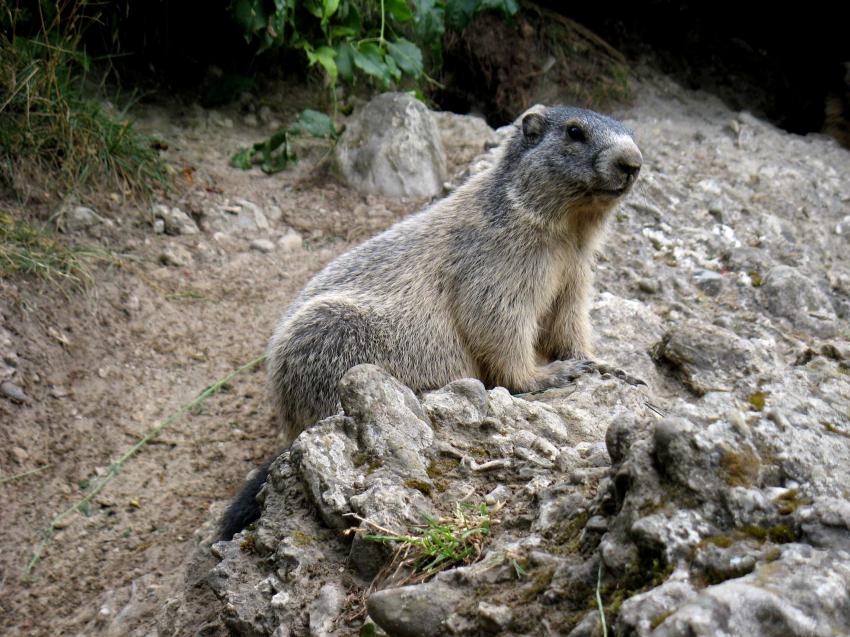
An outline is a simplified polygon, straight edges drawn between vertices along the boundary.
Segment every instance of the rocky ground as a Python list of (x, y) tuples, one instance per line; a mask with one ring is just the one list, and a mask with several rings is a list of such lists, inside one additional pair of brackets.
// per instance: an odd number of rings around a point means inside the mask
[[(245, 113), (149, 112), (144, 121), (170, 141), (169, 160), (190, 184), (181, 200), (167, 201), (129, 234), (96, 219), (72, 230), (93, 237), (124, 237), (127, 267), (103, 272), (91, 298), (72, 297), (63, 305), (21, 283), (2, 282), (4, 379), (27, 395), (26, 402), (1, 401), (4, 476), (48, 464), (42, 473), (3, 484), (2, 579), (3, 630), (12, 634), (138, 634), (349, 635), (373, 623), (391, 635), (601, 635), (598, 593), (611, 635), (830, 635), (850, 633), (850, 331), (850, 153), (826, 138), (792, 136), (703, 95), (691, 93), (648, 73), (636, 88), (636, 103), (619, 115), (633, 129), (646, 161), (636, 190), (615, 214), (599, 261), (593, 319), (599, 357), (647, 382), (637, 388), (609, 375), (589, 374), (567, 388), (518, 397), (467, 379), (418, 398), (376, 367), (355, 368), (342, 383), (344, 414), (321, 422), (275, 462), (265, 494), (265, 513), (256, 528), (209, 549), (213, 518), (244, 474), (276, 446), (258, 372), (242, 378), (164, 434), (126, 467), (86, 513), (72, 518), (48, 546), (29, 583), (18, 576), (42, 527), (147, 428), (212, 381), (259, 354), (280, 310), (311, 274), (336, 254), (418, 206), (417, 202), (361, 194), (308, 167), (273, 179), (229, 169), (225, 160), (253, 131)], [(340, 532), (356, 522), (406, 534), (427, 513), (436, 518), (483, 505), (493, 513), (481, 560), (425, 580), (403, 570), (389, 574), (390, 546)], [(494, 138), (491, 131), (446, 134), (452, 122), (438, 122), (447, 143), (446, 179), (452, 180)], [(100, 215), (116, 227), (121, 215)]]

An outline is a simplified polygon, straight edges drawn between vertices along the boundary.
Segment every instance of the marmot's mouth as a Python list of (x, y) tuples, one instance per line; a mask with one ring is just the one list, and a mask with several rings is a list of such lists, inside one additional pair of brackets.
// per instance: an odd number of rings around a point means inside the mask
[(613, 197), (619, 197), (625, 194), (630, 188), (632, 184), (628, 184), (616, 189), (598, 189), (593, 192), (594, 195), (599, 195)]

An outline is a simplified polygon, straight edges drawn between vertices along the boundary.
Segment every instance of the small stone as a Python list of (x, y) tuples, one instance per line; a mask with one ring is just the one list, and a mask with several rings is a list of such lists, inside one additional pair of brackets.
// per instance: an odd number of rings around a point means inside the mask
[[(153, 211), (155, 217), (163, 220), (164, 224), (164, 230), (167, 234), (174, 235), (194, 235), (200, 232), (196, 224), (193, 219), (179, 208), (175, 207), (170, 207), (160, 204), (156, 204)], [(156, 233), (156, 225), (154, 229)]]
[(259, 120), (265, 124), (267, 124), (272, 118), (272, 113), (270, 107), (266, 105), (262, 105), (259, 110), (258, 113)]
[(272, 252), (275, 248), (275, 244), (271, 240), (267, 239), (256, 239), (250, 242), (250, 247), (255, 250), (264, 253), (268, 253)]
[(70, 394), (69, 390), (63, 386), (58, 385), (50, 388), (49, 393), (52, 397), (59, 399), (66, 397)]
[(191, 254), (187, 249), (180, 245), (175, 244), (166, 248), (159, 256), (159, 261), (164, 265), (174, 267), (185, 267), (192, 263), (193, 258)]
[(282, 609), (286, 607), (290, 600), (290, 594), (285, 591), (279, 591), (272, 597), (271, 602), (271, 606), (276, 609)]
[(22, 403), (26, 403), (30, 402), (30, 398), (26, 395), (20, 387), (9, 381), (3, 381), (0, 385), (0, 394), (15, 402)]
[(154, 234), (163, 234), (165, 231), (165, 224), (164, 220), (160, 218), (156, 218), (153, 224)]
[(638, 288), (642, 291), (649, 294), (656, 294), (659, 290), (659, 285), (657, 281), (652, 279), (645, 278), (638, 281)]
[(253, 127), (257, 127), (259, 122), (256, 114), (252, 113), (248, 113), (243, 117), (243, 121), (246, 126)]
[(292, 252), (302, 249), (303, 245), (303, 239), (301, 235), (294, 230), (290, 230), (278, 240), (278, 244), (283, 251)]
[(15, 460), (19, 464), (23, 464), (29, 459), (29, 455), (27, 451), (20, 447), (14, 447), (11, 449), (11, 453)]
[(485, 503), (489, 506), (493, 506), (500, 502), (505, 502), (509, 499), (510, 491), (505, 485), (499, 484), (489, 493), (485, 497)]
[(69, 210), (66, 210), (61, 213), (60, 225), (62, 230), (68, 232), (74, 232), (84, 230), (99, 223), (103, 223), (104, 219), (98, 215), (90, 208), (82, 206), (77, 206)]
[(709, 270), (696, 270), (693, 275), (694, 282), (703, 292), (711, 296), (716, 296), (721, 292), (724, 284), (724, 280), (723, 276), (716, 272)]

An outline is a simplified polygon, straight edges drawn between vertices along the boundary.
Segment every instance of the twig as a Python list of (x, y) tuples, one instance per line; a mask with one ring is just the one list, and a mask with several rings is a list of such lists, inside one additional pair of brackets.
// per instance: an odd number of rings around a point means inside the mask
[(47, 464), (40, 467), (35, 468), (21, 473), (1, 478), (0, 479), (0, 484), (4, 484), (33, 474), (38, 473), (45, 470), (51, 466), (51, 464)]
[(600, 563), (598, 571), (598, 578), (596, 590), (596, 597), (597, 605), (599, 610), (603, 633), (603, 637), (607, 637), (608, 635), (606, 619), (600, 592), (603, 563), (600, 558)]
[(102, 491), (105, 486), (117, 476), (124, 464), (152, 440), (158, 437), (161, 432), (172, 425), (183, 416), (205, 400), (219, 391), (225, 385), (236, 376), (257, 366), (265, 360), (265, 354), (241, 366), (229, 374), (210, 385), (197, 395), (195, 399), (179, 408), (158, 425), (151, 428), (146, 435), (133, 445), (111, 464), (105, 476), (99, 480), (83, 498), (54, 517), (46, 528), (42, 530), (42, 541), (36, 546), (24, 571), (25, 576), (29, 576), (52, 538), (57, 528), (63, 520), (89, 503)]

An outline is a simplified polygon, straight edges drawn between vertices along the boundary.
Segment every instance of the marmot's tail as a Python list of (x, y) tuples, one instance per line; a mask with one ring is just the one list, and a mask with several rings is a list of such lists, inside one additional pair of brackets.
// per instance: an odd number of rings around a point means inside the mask
[(245, 528), (260, 517), (262, 511), (261, 506), (256, 498), (268, 478), (270, 465), (281, 454), (278, 452), (260, 466), (253, 476), (246, 483), (228, 507), (220, 522), (217, 541), (230, 541), (234, 535)]

